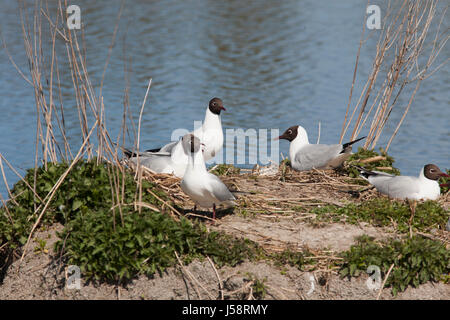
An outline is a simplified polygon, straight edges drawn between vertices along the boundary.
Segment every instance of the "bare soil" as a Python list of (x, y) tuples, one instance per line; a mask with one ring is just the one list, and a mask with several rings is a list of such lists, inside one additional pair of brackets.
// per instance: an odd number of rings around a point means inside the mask
[[(394, 228), (382, 228), (363, 223), (356, 225), (343, 223), (317, 222), (312, 214), (302, 208), (331, 204), (342, 206), (349, 202), (356, 202), (379, 196), (374, 190), (351, 192), (367, 188), (333, 171), (317, 171), (305, 173), (292, 172), (288, 170), (287, 174), (265, 175), (261, 172), (221, 177), (231, 189), (238, 191), (239, 205), (234, 211), (224, 210), (213, 224), (206, 216), (211, 213), (192, 213), (193, 203), (182, 194), (174, 178), (161, 177), (156, 178), (171, 195), (182, 214), (196, 218), (203, 218), (211, 230), (220, 230), (239, 237), (245, 237), (257, 242), (267, 250), (281, 251), (287, 248), (296, 249), (307, 249), (323, 262), (311, 270), (301, 271), (291, 266), (276, 266), (273, 261), (245, 262), (235, 267), (224, 267), (217, 270), (210, 260), (197, 260), (186, 266), (179, 265), (169, 269), (162, 275), (157, 274), (153, 277), (139, 276), (124, 288), (105, 283), (100, 284), (81, 282), (80, 290), (66, 288), (67, 266), (61, 263), (53, 251), (53, 245), (58, 239), (55, 232), (62, 229), (62, 225), (55, 225), (46, 230), (41, 230), (34, 235), (34, 242), (28, 249), (22, 262), (18, 259), (9, 267), (3, 282), (0, 286), (0, 300), (7, 299), (254, 299), (372, 299), (378, 298), (379, 290), (371, 290), (366, 283), (368, 275), (350, 279), (340, 279), (336, 269), (328, 268), (327, 259), (333, 259), (338, 252), (348, 249), (355, 241), (355, 237), (365, 234), (380, 239), (399, 237)], [(394, 298), (389, 287), (381, 291), (380, 299), (450, 299), (450, 285), (429, 282), (416, 288), (408, 288)], [(265, 295), (255, 291), (252, 286), (256, 280), (265, 286)], [(436, 237), (448, 244), (449, 232), (441, 231)], [(448, 210), (450, 203), (448, 194), (441, 197), (440, 202)], [(42, 249), (42, 240), (47, 241)]]

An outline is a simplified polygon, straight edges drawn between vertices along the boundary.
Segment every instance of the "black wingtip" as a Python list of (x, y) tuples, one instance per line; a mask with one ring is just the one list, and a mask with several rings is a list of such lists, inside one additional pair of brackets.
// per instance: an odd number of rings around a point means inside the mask
[(352, 166), (355, 168), (359, 171), (360, 175), (364, 177), (364, 178), (368, 178), (370, 176), (377, 175), (377, 173), (375, 173), (366, 169), (363, 168), (359, 166)]
[(160, 151), (161, 150), (161, 146), (160, 148), (150, 149), (145, 151), (148, 152), (155, 153)]
[(343, 145), (343, 149), (345, 149), (355, 143), (366, 138), (366, 136), (365, 136), (363, 137), (362, 137), (358, 139), (348, 142), (344, 144)]
[(123, 148), (123, 151), (124, 153), (127, 158), (136, 157), (136, 153), (133, 152), (127, 149)]

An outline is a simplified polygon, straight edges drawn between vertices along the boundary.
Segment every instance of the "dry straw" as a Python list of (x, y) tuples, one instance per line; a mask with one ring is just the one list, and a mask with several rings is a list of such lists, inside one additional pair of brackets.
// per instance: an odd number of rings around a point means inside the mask
[[(389, 119), (393, 112), (400, 112), (403, 107), (403, 113), (385, 147), (386, 152), (391, 144), (412, 105), (415, 96), (423, 80), (431, 76), (446, 63), (448, 59), (436, 66), (437, 58), (449, 39), (448, 30), (441, 30), (441, 26), (446, 15), (446, 7), (441, 13), (437, 14), (438, 0), (404, 0), (402, 1), (388, 1), (384, 16), (381, 30), (373, 30), (367, 39), (365, 39), (366, 27), (365, 20), (357, 55), (349, 98), (340, 138), (341, 143), (349, 128), (353, 125), (351, 141), (360, 135), (363, 129), (368, 131), (367, 137), (364, 147), (372, 149), (376, 146)], [(353, 94), (362, 46), (369, 38), (378, 32), (379, 36), (371, 69), (358, 99), (350, 114)], [(407, 88), (412, 88), (406, 106), (399, 102), (400, 94), (408, 92)], [(427, 39), (433, 25), (436, 29), (433, 39)], [(440, 19), (434, 19), (440, 14)]]
[[(46, 168), (48, 162), (56, 163), (62, 161), (69, 163), (69, 167), (42, 200), (36, 193), (36, 175), (33, 185), (28, 184), (12, 167), (0, 153), (0, 157), (34, 193), (35, 200), (34, 213), (38, 218), (33, 226), (24, 249), (24, 255), (34, 232), (46, 211), (58, 189), (77, 161), (83, 158), (91, 159), (96, 155), (98, 160), (110, 163), (109, 176), (112, 193), (112, 215), (118, 211), (122, 218), (122, 208), (124, 196), (124, 167), (118, 156), (120, 141), (125, 141), (127, 119), (132, 119), (127, 99), (124, 99), (124, 109), (122, 127), (115, 141), (111, 139), (105, 120), (105, 108), (102, 92), (105, 74), (115, 42), (120, 19), (124, 5), (123, 0), (118, 13), (115, 26), (104, 67), (101, 80), (99, 94), (96, 94), (96, 85), (92, 83), (86, 63), (86, 49), (84, 39), (84, 29), (82, 24), (81, 30), (69, 29), (66, 23), (68, 17), (66, 9), (68, 5), (67, 0), (60, 0), (53, 2), (42, 0), (36, 0), (32, 3), (19, 0), (19, 11), (22, 34), (29, 67), (29, 75), (20, 69), (9, 52), (4, 38), (3, 45), (11, 62), (21, 75), (33, 88), (36, 107), (36, 122), (35, 169), (42, 164)], [(77, 153), (73, 151), (74, 146), (70, 144), (66, 126), (66, 107), (62, 98), (70, 96), (75, 102), (75, 108), (78, 119), (81, 139)], [(142, 201), (141, 173), (137, 180), (136, 200), (134, 205), (139, 208), (149, 206)], [(64, 78), (61, 72), (67, 73), (71, 82), (71, 89), (61, 83)], [(140, 122), (150, 86), (150, 81), (141, 109)], [(6, 187), (8, 187), (3, 168), (4, 163), (0, 162), (0, 167)], [(2, 198), (2, 204), (7, 203)], [(127, 97), (127, 88), (124, 93)], [(12, 196), (10, 201), (15, 201)]]

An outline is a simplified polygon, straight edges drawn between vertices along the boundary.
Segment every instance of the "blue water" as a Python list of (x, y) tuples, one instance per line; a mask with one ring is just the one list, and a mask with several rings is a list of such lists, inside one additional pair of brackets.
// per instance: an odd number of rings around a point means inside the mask
[[(173, 130), (177, 128), (193, 129), (194, 120), (203, 120), (208, 100), (216, 96), (222, 98), (227, 109), (222, 118), (224, 128), (284, 129), (300, 123), (310, 134), (310, 142), (316, 142), (318, 122), (321, 122), (321, 143), (338, 143), (347, 104), (365, 10), (366, 1), (356, 0), (336, 1), (290, 0), (279, 2), (265, 0), (251, 1), (199, 1), (126, 1), (121, 17), (116, 40), (105, 76), (102, 94), (104, 99), (106, 122), (112, 137), (117, 137), (121, 126), (125, 86), (129, 83), (129, 103), (136, 123), (149, 79), (153, 80), (144, 113), (141, 134), (141, 146), (152, 149), (169, 140)], [(450, 168), (449, 111), (450, 96), (449, 63), (442, 69), (424, 81), (400, 130), (389, 151), (402, 173), (416, 175), (424, 164), (432, 162), (443, 168)], [(33, 88), (23, 80), (11, 63), (3, 45), (0, 49), (0, 153), (22, 173), (28, 168), (34, 166), (36, 133), (36, 107)], [(98, 94), (103, 70), (121, 1), (79, 1), (84, 28), (88, 70)], [(29, 77), (29, 71), (22, 38), (17, 2), (2, 0), (0, 16), (0, 30), (9, 52), (20, 69)], [(74, 146), (80, 145), (81, 136), (73, 98), (71, 78), (63, 59), (60, 63), (67, 135)], [(355, 103), (370, 70), (377, 38), (376, 33), (364, 46), (361, 54), (353, 103)], [(377, 146), (385, 146), (399, 119), (409, 97), (407, 90), (398, 102), (399, 108), (391, 117)], [(449, 58), (450, 49), (448, 45), (442, 50), (438, 62)], [(10, 170), (5, 171), (10, 188), (17, 178)], [(279, 151), (287, 156), (289, 144), (282, 140)], [(56, 50), (64, 56), (64, 44), (59, 40)], [(6, 188), (1, 178), (0, 191), (5, 198)], [(442, 30), (448, 30), (448, 19), (444, 19)], [(133, 137), (131, 133), (126, 142), (132, 147)]]

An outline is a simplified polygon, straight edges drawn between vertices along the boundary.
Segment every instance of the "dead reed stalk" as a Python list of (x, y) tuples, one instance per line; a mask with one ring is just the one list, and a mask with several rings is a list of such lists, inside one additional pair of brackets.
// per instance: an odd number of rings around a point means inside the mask
[[(378, 43), (370, 72), (358, 99), (349, 117), (350, 108), (362, 46), (368, 39), (364, 39), (365, 29), (365, 20), (356, 60), (354, 74), (347, 108), (340, 137), (341, 143), (349, 127), (353, 124), (351, 139), (355, 139), (365, 127), (368, 131), (364, 148), (375, 148), (392, 113), (402, 111), (397, 109), (404, 108), (403, 113), (385, 147), (386, 152), (391, 144), (412, 105), (415, 96), (422, 82), (443, 66), (449, 59), (434, 67), (437, 58), (450, 36), (447, 29), (441, 33), (441, 26), (446, 13), (446, 8), (441, 13), (437, 13), (438, 0), (404, 0), (400, 2), (388, 2), (383, 21), (381, 30), (373, 30), (369, 37), (375, 33), (379, 33)], [(407, 105), (402, 106), (399, 100), (400, 95), (415, 83), (414, 89), (410, 94)], [(435, 28), (435, 35), (432, 41), (426, 41), (434, 22), (435, 18), (438, 14), (442, 14)]]
[[(33, 232), (39, 224), (59, 187), (76, 162), (84, 157), (91, 161), (96, 155), (98, 163), (104, 161), (111, 165), (108, 169), (112, 193), (112, 204), (111, 211), (114, 216), (118, 210), (123, 224), (122, 205), (131, 205), (124, 203), (125, 167), (119, 157), (119, 141), (123, 139), (127, 130), (127, 119), (132, 120), (127, 98), (124, 99), (123, 118), (122, 127), (115, 141), (111, 138), (106, 125), (104, 100), (102, 94), (105, 74), (116, 38), (120, 19), (124, 6), (123, 0), (119, 9), (111, 42), (99, 84), (94, 84), (88, 71), (83, 23), (80, 30), (70, 29), (67, 24), (68, 14), (67, 10), (68, 4), (67, 0), (52, 2), (45, 0), (36, 0), (33, 2), (19, 1), (19, 15), (25, 52), (29, 67), (29, 74), (22, 72), (9, 54), (5, 40), (3, 44), (11, 62), (26, 81), (32, 85), (35, 99), (36, 111), (35, 170), (42, 164), (46, 169), (48, 163), (65, 162), (69, 164), (68, 168), (45, 197), (39, 196), (36, 192), (36, 170), (33, 184), (29, 183), (12, 168), (18, 176), (34, 194), (34, 210), (29, 214), (38, 216), (28, 237), (25, 249), (30, 242)], [(66, 118), (68, 113), (65, 105), (70, 97), (76, 102), (71, 108), (78, 117), (81, 141), (77, 143), (77, 152), (73, 152), (75, 139), (67, 137)], [(135, 204), (139, 210), (143, 206), (142, 199), (141, 173), (137, 179), (138, 184)], [(137, 137), (137, 149), (139, 149), (140, 126), (143, 110), (151, 84), (150, 80), (141, 110), (139, 121), (139, 131)], [(11, 167), (0, 154), (0, 168), (4, 178), (2, 159)], [(63, 79), (70, 79), (71, 83), (62, 84)], [(9, 196), (14, 203), (14, 197)], [(7, 203), (2, 198), (2, 204)], [(100, 87), (99, 93), (95, 92)]]

